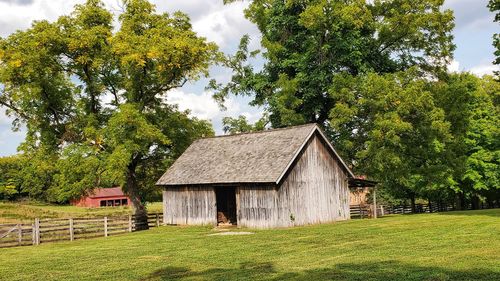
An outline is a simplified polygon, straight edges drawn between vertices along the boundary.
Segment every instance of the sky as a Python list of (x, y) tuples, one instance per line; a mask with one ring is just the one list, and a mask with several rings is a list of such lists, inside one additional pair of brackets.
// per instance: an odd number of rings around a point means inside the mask
[[(456, 46), (454, 60), (448, 68), (452, 71), (469, 71), (477, 75), (490, 74), (499, 67), (492, 65), (494, 49), (492, 45), (492, 37), (495, 32), (499, 32), (499, 23), (493, 23), (493, 15), (486, 7), (488, 0), (445, 0), (444, 8), (453, 10), (455, 17), (454, 42)], [(227, 5), (223, 5), (223, 0), (164, 0), (162, 1), (152, 1), (156, 6), (158, 12), (171, 12), (179, 10), (190, 16), (194, 30), (200, 35), (218, 44), (221, 50), (227, 53), (233, 53), (237, 48), (240, 37), (247, 33), (251, 39), (250, 48), (258, 48), (260, 39), (258, 29), (244, 17), (243, 10), (248, 5), (248, 1), (240, 1)], [(168, 102), (177, 104), (181, 110), (189, 109), (193, 116), (211, 121), (217, 134), (222, 134), (222, 118), (226, 116), (235, 117), (243, 114), (252, 122), (257, 120), (262, 114), (262, 108), (248, 106), (249, 98), (241, 97), (230, 97), (225, 104), (226, 110), (221, 110), (211, 97), (211, 93), (204, 89), (209, 79), (202, 79), (192, 83), (188, 83), (182, 88), (173, 90), (167, 95)], [(84, 0), (0, 0), (0, 37), (4, 38), (17, 30), (22, 30), (28, 28), (34, 20), (48, 19), (52, 21), (63, 15), (70, 13), (74, 5), (85, 2)], [(18, 146), (23, 141), (25, 134), (24, 128), (14, 133), (11, 125), (12, 119), (5, 114), (5, 109), (0, 106), (0, 156), (15, 154)], [(217, 67), (212, 67), (210, 71), (210, 77), (215, 78), (219, 81), (225, 81), (230, 78), (230, 71)], [(104, 0), (108, 8), (118, 15), (120, 8), (119, 0)]]

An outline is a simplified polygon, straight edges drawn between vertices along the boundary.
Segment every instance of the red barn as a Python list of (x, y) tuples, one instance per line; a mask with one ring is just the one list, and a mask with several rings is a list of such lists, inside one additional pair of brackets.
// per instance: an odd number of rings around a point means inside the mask
[(70, 201), (72, 205), (82, 207), (103, 207), (126, 206), (130, 206), (130, 198), (122, 192), (121, 187), (114, 187), (112, 188), (97, 188), (92, 191), (86, 196), (84, 196), (79, 199)]

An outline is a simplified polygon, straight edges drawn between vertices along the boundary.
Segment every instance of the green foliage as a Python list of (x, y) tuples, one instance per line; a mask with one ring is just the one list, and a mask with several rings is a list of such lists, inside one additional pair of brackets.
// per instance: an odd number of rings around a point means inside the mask
[(344, 73), (354, 75), (371, 72), (380, 73), (391, 73), (417, 66), (419, 70), (430, 75), (441, 73), (451, 58), (454, 47), (452, 40), (453, 16), (451, 11), (442, 9), (443, 0), (412, 1), (408, 0), (376, 1), (353, 0), (345, 1), (329, 1), (325, 0), (301, 1), (262, 0), (252, 2), (245, 12), (246, 17), (257, 25), (262, 34), (263, 57), (267, 60), (261, 71), (255, 71), (246, 61), (254, 55), (248, 51), (248, 38), (243, 36), (238, 53), (225, 59), (225, 64), (233, 70), (232, 81), (225, 85), (217, 84), (214, 80), (209, 86), (217, 91), (215, 96), (219, 101), (229, 94), (250, 95), (254, 97), (253, 104), (268, 106), (272, 127), (279, 127), (308, 122), (324, 123), (336, 101), (327, 93), (336, 75)]
[[(365, 174), (379, 182), (386, 195), (414, 201), (418, 198), (452, 200), (455, 194), (466, 194), (470, 197), (478, 195), (478, 189), (489, 200), (499, 200), (498, 195), (489, 194), (498, 187), (498, 134), (495, 128), (498, 123), (498, 86), (489, 76), (482, 80), (466, 75), (461, 78), (446, 73), (446, 65), (450, 62), (454, 48), (451, 32), (454, 24), (452, 11), (443, 9), (443, 0), (412, 1), (408, 0), (370, 1), (359, 0), (337, 1), (318, 0), (294, 1), (260, 0), (251, 2), (245, 13), (246, 17), (255, 24), (261, 32), (262, 57), (266, 60), (263, 69), (256, 72), (249, 61), (256, 53), (248, 50), (248, 37), (243, 37), (237, 54), (225, 58), (223, 63), (234, 71), (231, 81), (224, 85), (211, 80), (210, 87), (215, 90), (214, 98), (220, 102), (230, 94), (253, 96), (251, 104), (265, 106), (272, 128), (312, 122), (322, 126), (341, 154), (357, 174)], [(498, 11), (497, 1), (491, 1), (489, 6), (492, 11)]]
[(432, 93), (429, 90), (431, 82), (420, 79), (417, 71), (410, 69), (409, 71), (393, 74), (378, 75), (372, 74), (354, 77), (349, 75), (337, 78), (329, 92), (338, 101), (330, 112), (331, 128), (338, 138), (337, 147), (348, 155), (347, 159), (353, 159), (358, 172), (366, 174), (380, 181), (382, 187), (392, 190), (395, 195), (401, 198), (408, 198), (447, 183), (447, 167), (442, 161), (446, 141), (450, 138), (449, 125), (444, 119), (444, 112), (435, 105)]
[(11, 156), (9, 157), (0, 157), (0, 200), (7, 199), (12, 199), (18, 196), (21, 192), (20, 187), (20, 180), (18, 172), (21, 167), (21, 162), (19, 156)]
[(214, 134), (208, 122), (189, 117), (189, 112), (179, 112), (177, 108), (166, 103), (168, 90), (181, 86), (186, 82), (207, 74), (208, 66), (218, 58), (217, 46), (194, 34), (187, 16), (182, 13), (156, 14), (154, 5), (144, 0), (129, 0), (124, 2), (124, 10), (118, 19), (119, 27), (115, 29), (112, 15), (99, 0), (88, 0), (85, 4), (77, 5), (70, 15), (60, 17), (56, 22), (36, 21), (26, 31), (19, 31), (0, 41), (0, 81), (4, 86), (1, 91), (0, 102), (15, 119), (14, 125), (25, 124), (27, 128), (27, 138), (20, 148), (25, 154), (27, 164), (23, 169), (22, 191), (38, 198), (56, 202), (64, 202), (98, 186), (121, 185), (138, 209), (142, 209), (141, 201), (151, 194), (158, 195), (153, 182), (194, 139)]
[(223, 131), (228, 134), (234, 134), (247, 132), (260, 131), (264, 130), (268, 122), (266, 113), (265, 115), (254, 124), (250, 124), (247, 119), (244, 115), (240, 115), (240, 116), (236, 118), (228, 117), (224, 117), (222, 121), (223, 123)]
[(500, 185), (500, 131), (498, 127), (500, 112), (498, 104), (499, 83), (490, 76), (479, 78), (470, 74), (454, 74), (449, 76), (447, 80), (436, 84), (435, 96), (439, 104), (446, 112), (446, 118), (451, 125), (451, 132), (453, 137), (448, 144), (446, 160), (454, 171), (452, 185), (455, 190), (463, 194), (480, 194), (484, 191), (497, 189)]

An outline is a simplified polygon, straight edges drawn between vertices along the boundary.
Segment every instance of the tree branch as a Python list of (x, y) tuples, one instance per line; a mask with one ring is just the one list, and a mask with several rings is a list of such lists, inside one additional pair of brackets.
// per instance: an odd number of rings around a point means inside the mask
[(13, 105), (11, 104), (13, 103), (7, 103), (6, 101), (0, 100), (0, 105), (2, 105), (8, 108), (13, 111), (22, 118), (27, 120), (29, 119), (28, 115), (27, 115), (24, 113), (19, 109)]

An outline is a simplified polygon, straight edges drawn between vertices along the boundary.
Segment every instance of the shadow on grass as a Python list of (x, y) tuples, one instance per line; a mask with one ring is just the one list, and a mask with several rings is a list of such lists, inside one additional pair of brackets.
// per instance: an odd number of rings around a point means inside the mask
[(471, 210), (457, 211), (440, 212), (437, 214), (444, 215), (454, 215), (473, 216), (485, 216), (500, 217), (500, 208), (496, 208), (494, 209)]
[(394, 261), (386, 261), (388, 262), (367, 263), (363, 264), (343, 263), (330, 268), (321, 268), (302, 271), (288, 272), (277, 271), (272, 263), (246, 263), (240, 264), (239, 268), (213, 268), (202, 271), (193, 271), (188, 268), (180, 267), (166, 267), (156, 271), (142, 280), (144, 281), (161, 280), (263, 280), (267, 281), (290, 280), (298, 281), (321, 280), (368, 280), (372, 281), (379, 280), (387, 281), (392, 280), (414, 280), (441, 281), (464, 280), (499, 280), (500, 276), (500, 272), (495, 272), (487, 270), (469, 270), (465, 271), (451, 270), (435, 267), (421, 267), (404, 264)]

